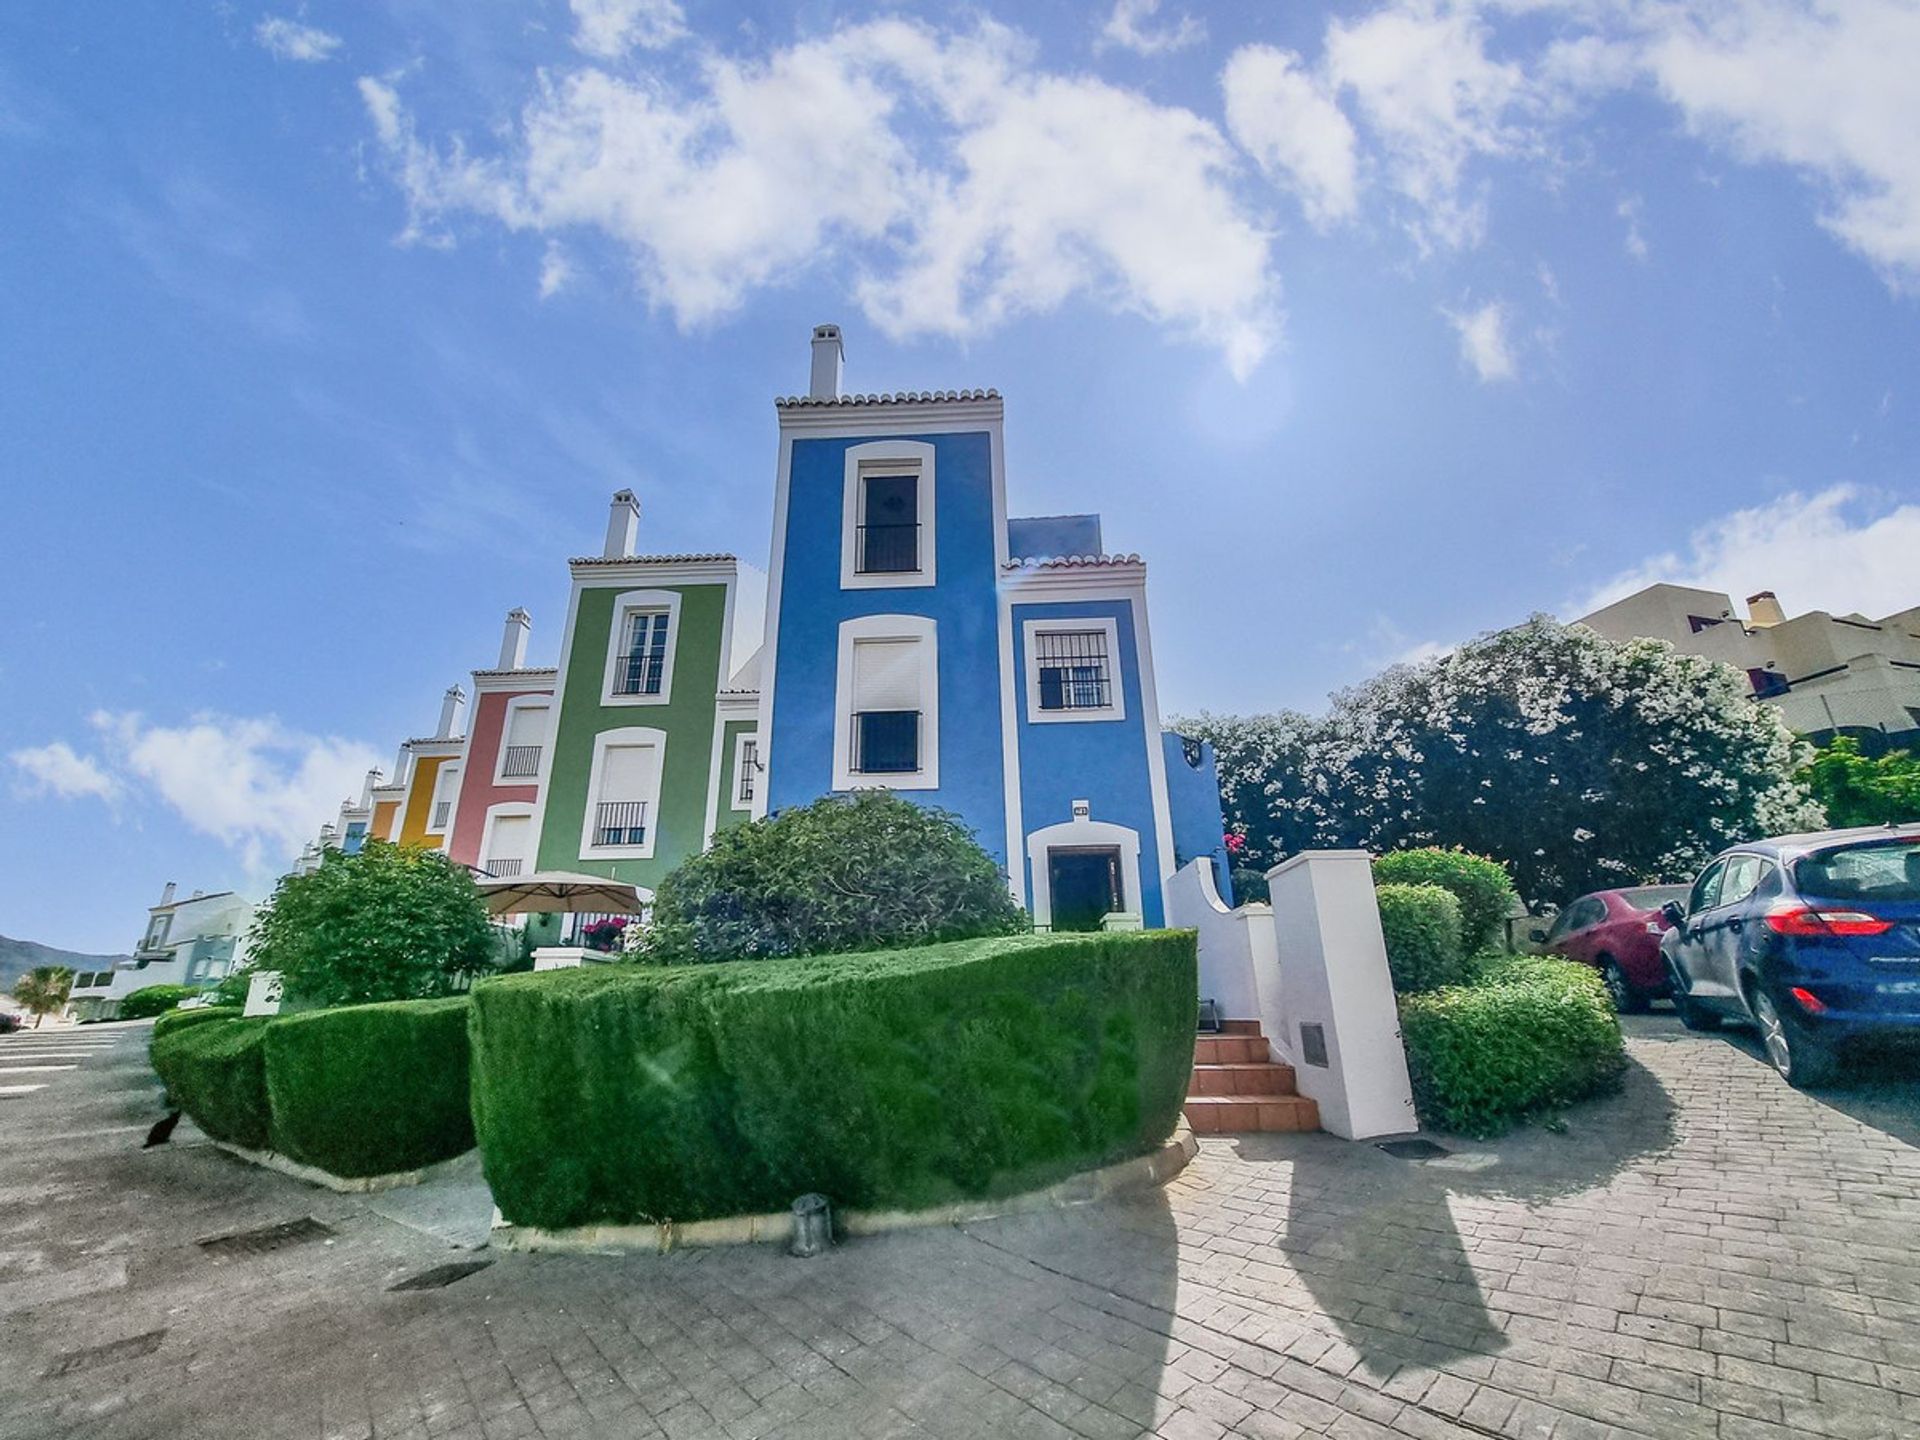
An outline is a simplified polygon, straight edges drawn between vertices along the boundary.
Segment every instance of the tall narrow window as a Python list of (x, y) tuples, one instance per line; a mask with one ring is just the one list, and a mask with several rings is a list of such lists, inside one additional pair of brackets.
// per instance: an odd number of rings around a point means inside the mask
[(859, 574), (892, 574), (917, 572), (920, 568), (919, 478), (915, 474), (897, 475), (864, 475), (861, 482), (861, 516), (858, 534)]
[(734, 809), (744, 809), (751, 807), (756, 793), (756, 773), (759, 768), (757, 737), (749, 734), (740, 736), (736, 758), (735, 791)]
[(878, 775), (909, 773), (920, 770), (920, 642), (915, 639), (856, 640), (853, 651), (853, 702), (850, 771), (855, 774)]
[(548, 713), (544, 705), (514, 705), (510, 710), (505, 740), (500, 759), (499, 779), (532, 779), (538, 775)]
[(664, 679), (670, 617), (666, 611), (629, 611), (627, 637), (618, 660), (614, 691), (617, 695), (657, 695), (661, 693)]
[(489, 832), (487, 853), (481, 867), (499, 879), (523, 874), (531, 837), (532, 818), (525, 815), (496, 815)]
[(603, 752), (592, 832), (595, 847), (619, 847), (642, 846), (647, 844), (650, 806), (658, 791), (658, 751), (653, 745), (608, 745)]
[(1035, 635), (1037, 656), (1040, 709), (1050, 711), (1104, 709), (1111, 707), (1111, 671), (1105, 630), (1081, 631), (1041, 631)]

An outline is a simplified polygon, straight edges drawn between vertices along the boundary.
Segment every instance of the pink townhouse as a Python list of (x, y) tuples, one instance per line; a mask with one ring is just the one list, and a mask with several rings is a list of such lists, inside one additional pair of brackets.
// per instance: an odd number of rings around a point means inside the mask
[(531, 621), (527, 611), (517, 608), (507, 614), (498, 667), (472, 672), (474, 700), (456, 806), (451, 821), (447, 848), (451, 859), (481, 872), (502, 877), (533, 870), (531, 843), (537, 810), (542, 756), (549, 737), (556, 669), (527, 667), (524, 662)]

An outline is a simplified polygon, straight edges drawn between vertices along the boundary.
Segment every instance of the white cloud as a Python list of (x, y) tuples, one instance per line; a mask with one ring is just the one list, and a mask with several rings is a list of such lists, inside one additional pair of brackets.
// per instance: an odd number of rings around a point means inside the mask
[(847, 272), (870, 320), (895, 334), (970, 335), (1022, 313), (1048, 310), (1077, 297), (1146, 317), (1221, 350), (1237, 373), (1247, 374), (1277, 339), (1280, 320), (1268, 238), (1233, 194), (1234, 155), (1217, 128), (1194, 114), (1084, 76), (1059, 76), (1035, 68), (1027, 42), (991, 23), (961, 36), (902, 21), (873, 21), (775, 51), (759, 62), (712, 55), (683, 92), (590, 69), (545, 78), (506, 149), (489, 157), (423, 143), (390, 81), (360, 81), (368, 113), (410, 207), (406, 239), (440, 238), (448, 217), (465, 211), (548, 236), (583, 227), (609, 234), (630, 252), (640, 290), (690, 328), (734, 311), (754, 289), (789, 282), (809, 267)]
[(676, 0), (569, 0), (576, 23), (575, 45), (586, 53), (602, 59), (619, 59), (635, 48), (654, 50), (666, 48), (687, 36), (684, 13)]
[(256, 41), (277, 59), (314, 63), (330, 60), (343, 43), (340, 38), (321, 29), (282, 17), (267, 17), (258, 22), (254, 32)]
[(1514, 379), (1517, 373), (1513, 349), (1508, 333), (1509, 310), (1502, 301), (1490, 301), (1474, 309), (1457, 311), (1448, 309), (1442, 311), (1457, 332), (1462, 356), (1483, 383)]
[(39, 747), (19, 749), (12, 752), (8, 758), (24, 777), (25, 788), (29, 794), (48, 794), (64, 799), (90, 797), (111, 801), (120, 794), (120, 785), (95, 758), (78, 754), (67, 742), (58, 741)]
[(1727, 593), (1737, 601), (1766, 588), (1776, 591), (1790, 616), (1816, 609), (1838, 614), (1862, 613), (1876, 619), (1920, 604), (1914, 559), (1920, 555), (1920, 503), (1875, 507), (1870, 496), (1852, 485), (1837, 485), (1808, 496), (1796, 492), (1716, 519), (1695, 531), (1684, 551), (1660, 555), (1614, 579), (1568, 609), (1581, 616), (1656, 582), (1674, 583)]
[(1153, 22), (1162, 0), (1115, 0), (1114, 6), (1100, 33), (1097, 47), (1115, 46), (1148, 56), (1183, 49), (1205, 39), (1205, 25), (1191, 14), (1183, 14), (1177, 23), (1156, 27)]
[(564, 288), (572, 280), (573, 270), (571, 262), (563, 247), (557, 241), (549, 240), (543, 255), (539, 283), (539, 292), (542, 299), (550, 298)]
[(1477, 244), (1487, 224), (1484, 201), (1464, 194), (1463, 170), (1473, 156), (1513, 154), (1537, 143), (1521, 122), (1521, 112), (1534, 102), (1521, 66), (1492, 59), (1486, 51), (1487, 30), (1473, 10), (1411, 0), (1351, 22), (1331, 21), (1326, 34), (1324, 70), (1332, 89), (1351, 93), (1360, 114), (1382, 150), (1383, 172), (1391, 186), (1415, 206), (1410, 228), (1423, 245), (1434, 242), (1455, 247)]
[(1269, 176), (1295, 192), (1309, 220), (1319, 228), (1353, 216), (1358, 208), (1356, 137), (1353, 127), (1321, 81), (1300, 66), (1299, 57), (1286, 50), (1258, 45), (1242, 47), (1230, 58), (1222, 77), (1227, 125), (1234, 138)]
[(1682, 108), (1694, 129), (1751, 160), (1784, 162), (1824, 181), (1834, 202), (1822, 222), (1904, 288), (1920, 288), (1920, 97), (1915, 77), (1920, 52), (1920, 8), (1906, 0), (1824, 0), (1782, 5), (1776, 0), (1732, 0), (1709, 9), (1663, 10), (1648, 43), (1647, 62), (1666, 96)]
[(1622, 199), (1616, 207), (1616, 213), (1625, 223), (1623, 246), (1627, 254), (1636, 260), (1645, 261), (1649, 254), (1649, 248), (1639, 225), (1644, 202), (1640, 196), (1634, 195)]

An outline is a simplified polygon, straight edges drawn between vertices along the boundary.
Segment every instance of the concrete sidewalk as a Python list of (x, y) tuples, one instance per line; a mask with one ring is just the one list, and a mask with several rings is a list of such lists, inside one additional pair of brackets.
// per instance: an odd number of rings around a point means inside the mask
[[(0, 1437), (166, 1437), (879, 1436), (1595, 1436), (1848, 1437), (1920, 1435), (1920, 1104), (1911, 1072), (1816, 1099), (1788, 1090), (1740, 1039), (1689, 1035), (1664, 1015), (1630, 1022), (1635, 1067), (1623, 1096), (1573, 1111), (1566, 1137), (1536, 1131), (1418, 1164), (1318, 1135), (1205, 1140), (1197, 1162), (1163, 1193), (1071, 1211), (855, 1242), (806, 1263), (766, 1249), (613, 1257), (502, 1254), (454, 1248), (472, 1196), (337, 1196), (234, 1161), (191, 1137), (147, 1153), (138, 1147), (158, 1109), (141, 1027), (49, 1088), (0, 1105)], [(390, 1289), (450, 1262), (492, 1262), (437, 1289)], [(270, 1241), (205, 1250), (196, 1241), (310, 1220)]]

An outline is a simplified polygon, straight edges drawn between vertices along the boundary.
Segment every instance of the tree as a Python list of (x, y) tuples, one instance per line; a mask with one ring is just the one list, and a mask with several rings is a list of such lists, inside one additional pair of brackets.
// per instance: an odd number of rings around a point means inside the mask
[(41, 966), (34, 968), (16, 982), (13, 989), (14, 999), (35, 1016), (36, 1029), (44, 1016), (65, 1006), (72, 987), (73, 971), (65, 966)]
[(876, 790), (822, 799), (719, 832), (706, 852), (689, 858), (663, 879), (656, 891), (650, 927), (638, 952), (641, 958), (670, 963), (763, 958), (897, 947), (1017, 932), (1029, 922), (1011, 898), (1004, 874), (956, 816)]
[(1270, 715), (1219, 716), (1209, 713), (1172, 719), (1169, 726), (1182, 735), (1213, 744), (1222, 792), (1222, 805), (1230, 833), (1244, 837), (1244, 848), (1233, 858), (1236, 894), (1241, 893), (1240, 875), (1250, 872), (1258, 877), (1263, 890), (1265, 872), (1291, 853), (1322, 846), (1331, 832), (1331, 813), (1319, 784), (1326, 770), (1318, 761), (1324, 735), (1322, 722), (1290, 709)]
[(457, 991), (470, 976), (490, 971), (497, 943), (470, 873), (439, 852), (369, 840), (354, 856), (330, 850), (314, 872), (286, 877), (256, 917), (250, 935), (250, 969), (280, 972), (288, 993), (334, 1005), (441, 996)]
[(1920, 758), (1905, 750), (1895, 750), (1873, 759), (1864, 756), (1858, 739), (1841, 734), (1819, 749), (1812, 761), (1799, 772), (1799, 778), (1826, 809), (1828, 822), (1837, 827), (1863, 826), (1920, 821)]
[[(1742, 672), (1647, 639), (1614, 644), (1587, 629), (1538, 616), (1420, 665), (1398, 667), (1334, 698), (1329, 715), (1300, 731), (1290, 718), (1277, 727), (1287, 743), (1274, 751), (1299, 767), (1265, 774), (1266, 821), (1276, 849), (1296, 840), (1321, 847), (1362, 847), (1379, 853), (1423, 846), (1458, 846), (1506, 864), (1522, 897), (1533, 906), (1596, 889), (1684, 877), (1733, 840), (1822, 824), (1823, 813), (1794, 775), (1809, 753), (1772, 708), (1755, 703)], [(1235, 775), (1244, 797), (1253, 779)]]

